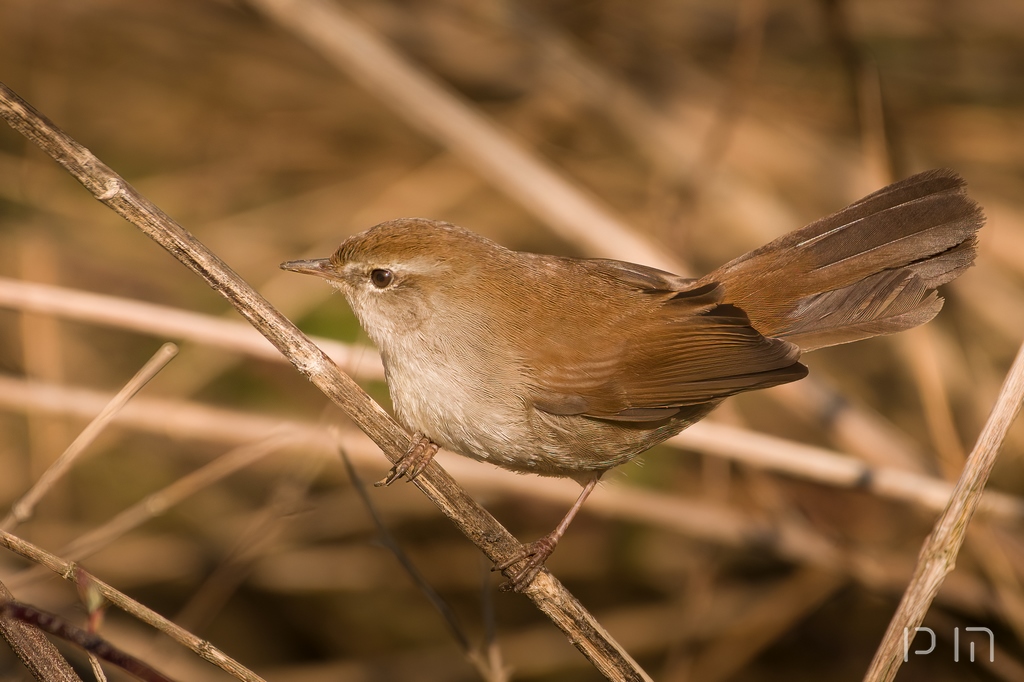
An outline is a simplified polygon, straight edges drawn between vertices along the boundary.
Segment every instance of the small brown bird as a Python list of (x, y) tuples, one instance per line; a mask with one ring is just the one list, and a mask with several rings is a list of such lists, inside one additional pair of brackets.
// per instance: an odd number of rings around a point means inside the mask
[(496, 570), (522, 563), (509, 579), (517, 590), (532, 580), (603, 473), (645, 451), (708, 415), (726, 396), (798, 380), (808, 373), (799, 360), (802, 352), (911, 328), (932, 319), (943, 305), (934, 288), (953, 279), (972, 265), (983, 212), (965, 193), (963, 180), (952, 171), (935, 169), (883, 188), (846, 208), (738, 258), (700, 279), (690, 279), (641, 265), (606, 259), (578, 259), (512, 251), (458, 226), (425, 219), (396, 219), (345, 240), (331, 258), (283, 263), (285, 269), (322, 276), (343, 292), (359, 321), (380, 350), (398, 420), (420, 437), (382, 483), (417, 475), (440, 447), (516, 471), (573, 478), (585, 487), (559, 526)]

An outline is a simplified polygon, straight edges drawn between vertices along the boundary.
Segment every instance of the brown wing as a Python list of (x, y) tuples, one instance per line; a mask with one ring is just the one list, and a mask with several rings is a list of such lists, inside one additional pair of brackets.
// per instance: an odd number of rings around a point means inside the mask
[[(615, 421), (652, 422), (671, 417), (690, 406), (716, 401), (739, 392), (772, 386), (802, 378), (808, 371), (798, 362), (799, 348), (788, 341), (766, 338), (753, 328), (747, 315), (737, 306), (721, 303), (722, 289), (716, 282), (699, 285), (660, 271), (614, 261), (601, 261), (601, 275), (618, 278), (618, 284), (634, 287), (636, 314), (616, 321), (617, 327), (593, 330), (599, 336), (583, 348), (545, 349), (546, 362), (534, 364), (534, 380), (530, 396), (534, 407), (554, 415), (579, 415)], [(691, 286), (681, 292), (674, 287)]]

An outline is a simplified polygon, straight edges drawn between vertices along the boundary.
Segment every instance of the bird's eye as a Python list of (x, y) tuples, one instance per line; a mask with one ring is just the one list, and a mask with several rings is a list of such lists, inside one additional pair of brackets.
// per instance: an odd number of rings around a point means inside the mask
[(373, 269), (370, 274), (370, 280), (375, 287), (379, 289), (383, 289), (389, 286), (394, 280), (394, 275), (392, 271), (387, 269)]

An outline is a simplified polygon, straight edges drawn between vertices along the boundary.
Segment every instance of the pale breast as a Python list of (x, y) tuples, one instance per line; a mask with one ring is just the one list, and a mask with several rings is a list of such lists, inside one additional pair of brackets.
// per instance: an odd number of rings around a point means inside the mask
[(516, 395), (521, 394), (510, 374), (485, 365), (478, 349), (445, 347), (422, 338), (413, 347), (389, 348), (382, 353), (388, 385), (398, 420), (408, 429), (421, 432), (443, 447), (466, 456), (517, 468), (529, 467), (528, 461), (535, 456), (535, 447), (528, 431), (527, 406)]

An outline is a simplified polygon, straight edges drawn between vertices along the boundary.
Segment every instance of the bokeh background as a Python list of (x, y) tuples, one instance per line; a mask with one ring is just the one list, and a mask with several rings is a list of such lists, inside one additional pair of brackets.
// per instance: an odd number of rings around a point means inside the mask
[[(980, 430), (1024, 332), (1024, 9), (1018, 0), (650, 0), (344, 0), (337, 7), (584, 193), (589, 201), (698, 274), (906, 175), (933, 167), (956, 168), (988, 215), (976, 268), (945, 289), (946, 309), (922, 331), (813, 353), (809, 389), (781, 388), (729, 400), (713, 420), (831, 449), (882, 467), (949, 479)], [(0, 5), (0, 78), (157, 203), (310, 333), (367, 345), (345, 304), (321, 282), (278, 271), (280, 261), (327, 254), (344, 237), (388, 218), (413, 215), (450, 220), (518, 249), (595, 256), (461, 150), (422, 131), (422, 111), (379, 97), (270, 11), (270, 0), (4, 0)], [(141, 501), (238, 447), (265, 448), (265, 456), (216, 481), (188, 483), (185, 499), (97, 544), (81, 563), (96, 575), (205, 638), (268, 680), (481, 680), (442, 616), (388, 549), (324, 428), (347, 422), (291, 366), (185, 340), (180, 353), (138, 397), (138, 412), (107, 429), (14, 532), (56, 554)], [(866, 669), (936, 514), (924, 506), (723, 459), (694, 449), (661, 448), (610, 476), (605, 487), (637, 494), (630, 513), (583, 512), (548, 565), (657, 680), (858, 680)], [(237, 319), (222, 299), (5, 125), (0, 130), (0, 276)], [(172, 335), (143, 320), (134, 329), (30, 311), (8, 301), (0, 313), (0, 516), (39, 478), (103, 403)], [(471, 646), (490, 649), (514, 680), (594, 680), (600, 677), (525, 598), (500, 592), (484, 558), (410, 485), (369, 493), (383, 524), (454, 615)], [(979, 520), (926, 622), (939, 636), (935, 652), (905, 664), (899, 680), (1014, 680), (1024, 675), (1024, 555), (1019, 514)], [(524, 542), (553, 528), (576, 491), (453, 461), (473, 494)], [(231, 678), (122, 613), (111, 611), (101, 633), (182, 681)], [(0, 551), (0, 578), (19, 598), (82, 624), (87, 618), (74, 587)], [(1024, 493), (1024, 428), (1012, 429), (989, 486), (1016, 499)], [(981, 626), (995, 632), (996, 662), (967, 661), (963, 628)], [(30, 679), (5, 646), (0, 648), (0, 680)], [(387, 464), (367, 451), (356, 460), (361, 479), (377, 480)], [(266, 436), (285, 423), (309, 425), (303, 443)], [(363, 383), (386, 405), (386, 387), (372, 376)], [(953, 663), (953, 629), (961, 631), (960, 661)], [(61, 645), (78, 667), (86, 659)], [(282, 15), (308, 11), (296, 1)]]

